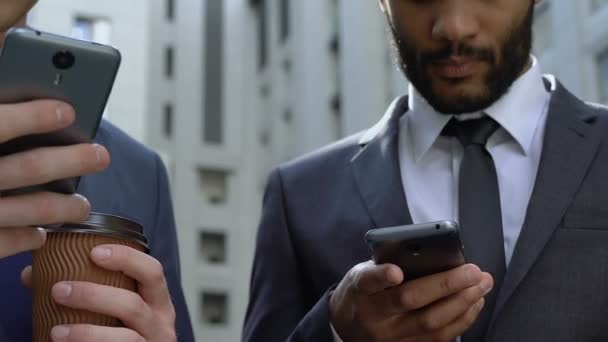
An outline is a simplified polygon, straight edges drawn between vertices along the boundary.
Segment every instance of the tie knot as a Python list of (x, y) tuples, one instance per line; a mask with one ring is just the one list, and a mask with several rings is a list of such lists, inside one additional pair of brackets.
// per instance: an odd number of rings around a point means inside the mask
[(447, 136), (453, 136), (457, 138), (464, 147), (474, 144), (478, 145), (485, 146), (489, 138), (500, 126), (497, 122), (485, 114), (484, 117), (478, 119), (466, 120), (460, 121), (454, 118), (450, 120), (442, 132), (442, 135)]

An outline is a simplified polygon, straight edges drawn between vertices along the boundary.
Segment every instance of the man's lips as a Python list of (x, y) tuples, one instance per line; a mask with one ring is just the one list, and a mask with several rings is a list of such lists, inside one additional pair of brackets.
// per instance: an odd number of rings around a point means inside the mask
[(451, 79), (458, 79), (465, 78), (470, 76), (474, 73), (475, 69), (479, 64), (479, 60), (471, 58), (452, 57), (446, 60), (436, 63), (432, 64), (433, 68), (437, 71), (438, 75), (444, 78)]

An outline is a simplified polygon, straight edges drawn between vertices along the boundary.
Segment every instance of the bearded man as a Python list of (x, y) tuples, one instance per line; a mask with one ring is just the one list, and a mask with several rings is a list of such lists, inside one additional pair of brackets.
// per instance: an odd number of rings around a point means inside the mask
[[(608, 293), (608, 136), (608, 112), (605, 107), (583, 102), (565, 89), (554, 77), (542, 75), (538, 61), (531, 54), (533, 12), (538, 0), (379, 0), (392, 34), (401, 69), (410, 81), (409, 95), (396, 99), (377, 126), (274, 169), (269, 179), (258, 236), (249, 305), (244, 330), (244, 341), (506, 341), (608, 341), (607, 311)], [(368, 229), (453, 219), (460, 223), (467, 265), (410, 281), (407, 270), (392, 264), (374, 265), (363, 237)]]

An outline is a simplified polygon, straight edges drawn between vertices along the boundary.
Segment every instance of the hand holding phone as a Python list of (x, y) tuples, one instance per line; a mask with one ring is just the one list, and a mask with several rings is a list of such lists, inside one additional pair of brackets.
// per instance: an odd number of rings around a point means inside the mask
[[(55, 99), (70, 105), (75, 114), (70, 125), (57, 130), (18, 136), (4, 141), (0, 144), (0, 156), (54, 146), (63, 146), (90, 143), (95, 135), (114, 82), (121, 59), (119, 51), (111, 47), (86, 41), (82, 41), (34, 30), (20, 28), (11, 30), (7, 33), (0, 57), (0, 103), (18, 103), (41, 99)], [(71, 177), (33, 186), (8, 189), (2, 192), (3, 196), (28, 193), (39, 191), (50, 191), (64, 193), (75, 193), (79, 177)]]
[[(35, 227), (65, 222), (77, 222), (87, 218), (91, 206), (86, 199), (79, 195), (63, 194), (47, 192), (38, 192), (19, 196), (4, 197), (0, 199), (0, 258), (38, 247), (44, 243), (45, 233)], [(105, 169), (109, 163), (109, 155), (106, 149), (101, 146), (89, 144), (83, 144), (72, 146), (44, 148), (0, 156), (0, 191), (45, 183), (50, 181), (93, 173)], [(69, 126), (74, 122), (75, 114), (71, 106), (61, 102), (52, 100), (38, 100), (12, 104), (0, 104), (0, 143), (24, 136), (55, 131)]]
[(405, 274), (405, 281), (411, 280), (452, 269), (464, 264), (465, 260), (463, 252), (463, 245), (460, 239), (458, 224), (452, 221), (441, 221), (426, 223), (368, 230), (365, 238), (372, 253), (372, 258), (377, 264), (391, 263), (400, 267)]
[(340, 338), (345, 341), (401, 341), (418, 338), (423, 341), (451, 341), (468, 329), (477, 318), (484, 304), (484, 296), (491, 290), (493, 283), (490, 274), (482, 272), (476, 265), (463, 265), (448, 271), (434, 274), (404, 283), (404, 274), (398, 266), (391, 264), (377, 264), (371, 261), (355, 265), (345, 276), (330, 297), (330, 317), (332, 325)]
[(105, 148), (90, 143), (96, 131), (117, 70), (120, 57), (116, 50), (88, 42), (82, 42), (54, 35), (26, 29), (13, 29), (7, 34), (0, 58), (0, 195), (0, 258), (39, 247), (46, 241), (44, 231), (35, 227), (68, 222), (76, 222), (86, 219), (90, 210), (90, 204), (83, 196), (73, 194), (77, 177), (101, 171), (109, 165), (109, 154)]
[(484, 304), (484, 296), (489, 293), (493, 285), (492, 277), (474, 265), (465, 265), (457, 224), (449, 220), (415, 225), (375, 229), (369, 231), (365, 237), (373, 256), (373, 260), (357, 265), (350, 270), (337, 287), (330, 299), (330, 313), (332, 325), (343, 340), (356, 341), (378, 340), (389, 341), (401, 341), (410, 337), (432, 340), (450, 341), (459, 336), (474, 323)]

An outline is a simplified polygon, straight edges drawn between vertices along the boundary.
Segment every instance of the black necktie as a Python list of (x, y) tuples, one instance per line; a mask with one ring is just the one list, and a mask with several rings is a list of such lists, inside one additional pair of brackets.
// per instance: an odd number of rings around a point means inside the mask
[(462, 337), (462, 342), (474, 342), (483, 341), (494, 307), (498, 291), (501, 285), (506, 268), (501, 209), (497, 176), (495, 167), (492, 157), (485, 147), (488, 139), (500, 125), (489, 117), (485, 116), (479, 119), (460, 121), (452, 119), (446, 127), (443, 134), (457, 137), (465, 149), (460, 167), (459, 182), (459, 221), (466, 259), (492, 275), (494, 280), (493, 290), (485, 298), (485, 305), (474, 325)]

